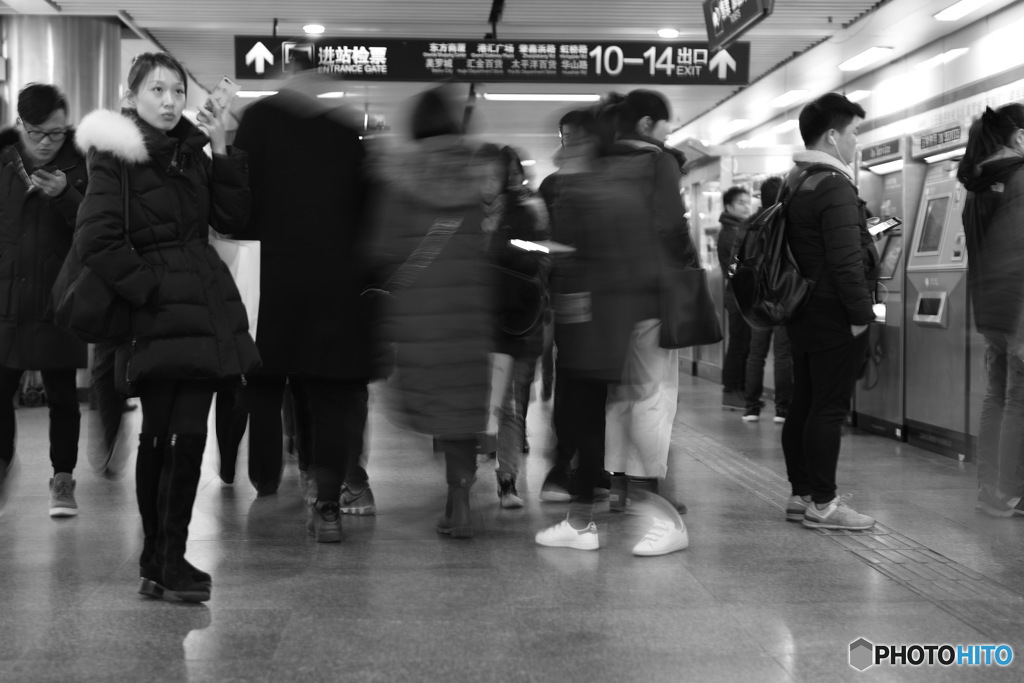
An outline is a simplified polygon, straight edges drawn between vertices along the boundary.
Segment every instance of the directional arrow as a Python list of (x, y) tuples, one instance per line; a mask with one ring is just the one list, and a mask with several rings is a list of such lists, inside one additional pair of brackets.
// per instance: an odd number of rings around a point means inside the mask
[(718, 78), (723, 80), (727, 78), (729, 69), (736, 70), (737, 63), (726, 50), (720, 50), (710, 61), (709, 66), (712, 71), (718, 69)]
[(255, 70), (258, 75), (262, 75), (265, 70), (265, 64), (269, 63), (270, 65), (274, 65), (274, 55), (262, 42), (258, 42), (245, 54), (245, 65), (250, 66), (255, 60)]

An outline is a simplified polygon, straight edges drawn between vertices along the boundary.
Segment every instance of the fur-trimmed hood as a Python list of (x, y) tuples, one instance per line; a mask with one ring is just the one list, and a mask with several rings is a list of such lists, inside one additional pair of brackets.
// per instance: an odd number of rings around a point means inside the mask
[(77, 135), (77, 146), (86, 154), (92, 149), (110, 154), (128, 164), (144, 164), (155, 156), (160, 159), (161, 151), (172, 149), (180, 143), (202, 149), (210, 140), (195, 124), (183, 116), (172, 130), (165, 132), (157, 130), (143, 120), (132, 109), (126, 109), (119, 113), (108, 110), (96, 110), (87, 115), (79, 125)]
[(76, 143), (81, 153), (86, 154), (92, 149), (109, 153), (128, 163), (142, 164), (148, 161), (150, 157), (143, 134), (138, 125), (130, 118), (118, 112), (100, 109), (90, 113), (83, 118), (78, 127)]

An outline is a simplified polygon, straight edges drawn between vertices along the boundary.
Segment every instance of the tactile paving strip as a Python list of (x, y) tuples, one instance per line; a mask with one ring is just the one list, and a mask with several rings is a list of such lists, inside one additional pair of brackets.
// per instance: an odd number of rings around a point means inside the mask
[[(868, 531), (812, 530), (838, 544), (881, 573), (953, 615), (997, 642), (1010, 623), (1018, 625), (1024, 623), (1024, 596), (932, 550), (918, 542), (880, 523)], [(791, 490), (784, 476), (677, 420), (674, 429), (672, 445), (677, 452), (685, 453), (717, 472), (725, 476), (782, 512)]]

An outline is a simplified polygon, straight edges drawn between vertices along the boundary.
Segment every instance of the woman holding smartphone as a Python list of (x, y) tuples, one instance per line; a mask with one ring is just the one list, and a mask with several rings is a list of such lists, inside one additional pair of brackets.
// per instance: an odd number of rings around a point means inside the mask
[(86, 345), (54, 324), (50, 296), (58, 272), (70, 248), (76, 215), (86, 186), (85, 162), (74, 146), (74, 133), (68, 124), (68, 103), (63, 93), (53, 85), (28, 84), (18, 95), (16, 128), (0, 131), (0, 398), (0, 496), (14, 457), (16, 425), (13, 401), (26, 370), (41, 370), (50, 416), (50, 457), (54, 475), (50, 482), (49, 512), (51, 517), (75, 516), (78, 512), (72, 475), (77, 463), (80, 417), (76, 386), (76, 370), (87, 365)]
[[(211, 577), (185, 560), (187, 536), (206, 440), (207, 419), (214, 391), (228, 383), (245, 381), (245, 375), (259, 367), (258, 353), (248, 330), (247, 314), (228, 270), (209, 242), (209, 227), (227, 235), (244, 228), (250, 208), (245, 154), (225, 146), (224, 111), (215, 107), (198, 115), (202, 130), (182, 116), (186, 100), (187, 75), (179, 62), (165, 53), (146, 53), (135, 58), (127, 79), (127, 108), (120, 113), (100, 110), (89, 114), (79, 126), (78, 145), (88, 153), (91, 182), (77, 218), (82, 261), (132, 306), (131, 336), (117, 347), (115, 373), (121, 392), (141, 397), (142, 423), (136, 473), (136, 489), (145, 540), (140, 560), (141, 594), (173, 600), (204, 601), (210, 598)], [(202, 150), (210, 143), (212, 159)]]

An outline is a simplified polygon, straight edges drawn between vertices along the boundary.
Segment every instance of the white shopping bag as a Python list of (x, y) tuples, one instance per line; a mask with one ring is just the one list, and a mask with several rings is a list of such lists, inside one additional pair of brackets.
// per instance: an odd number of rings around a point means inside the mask
[(257, 331), (257, 321), (260, 298), (260, 276), (261, 246), (258, 240), (239, 240), (227, 238), (211, 230), (209, 241), (228, 268), (235, 282), (248, 315), (250, 335), (255, 339)]

